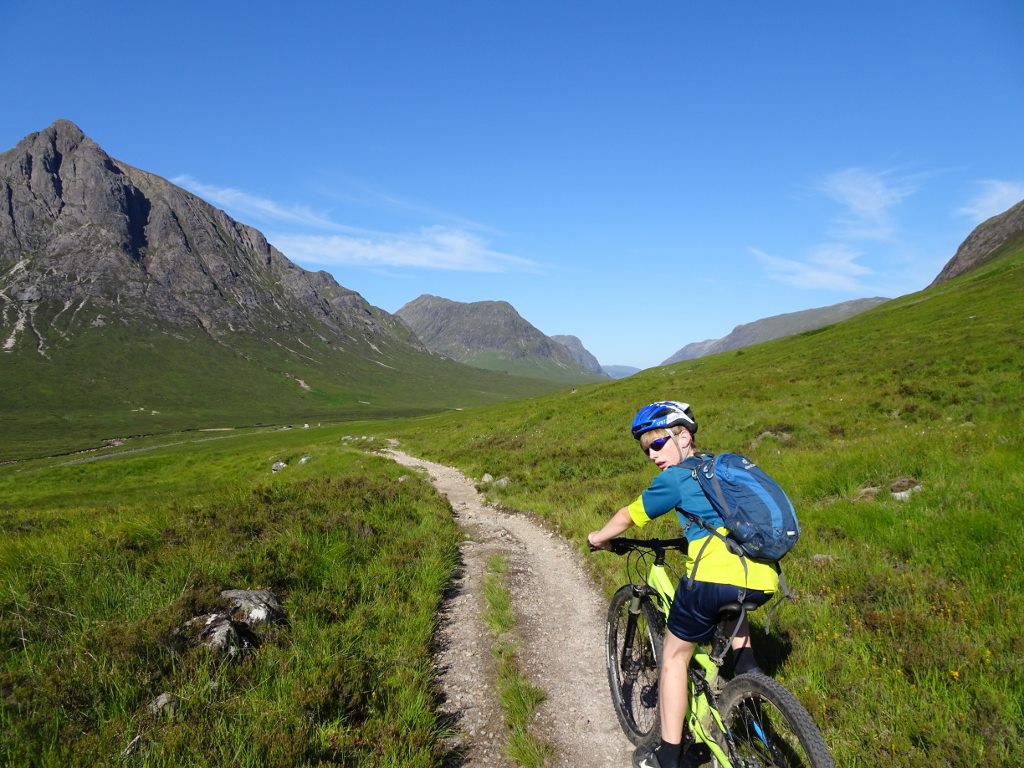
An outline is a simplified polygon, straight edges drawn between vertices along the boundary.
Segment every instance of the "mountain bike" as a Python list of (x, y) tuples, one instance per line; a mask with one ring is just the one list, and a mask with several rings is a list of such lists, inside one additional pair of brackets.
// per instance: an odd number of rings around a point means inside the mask
[[(685, 729), (693, 740), (687, 755), (701, 754), (716, 768), (748, 768), (806, 766), (813, 768), (834, 768), (830, 752), (812, 718), (795, 696), (776, 680), (758, 672), (744, 673), (724, 682), (718, 673), (737, 629), (754, 604), (736, 602), (723, 607), (710, 652), (698, 647), (689, 666), (689, 693)], [(687, 550), (686, 538), (638, 540), (619, 537), (608, 542), (608, 548), (617, 555), (628, 555), (627, 570), (630, 582), (614, 593), (609, 608), (606, 633), (608, 674), (612, 700), (619, 722), (630, 741), (638, 745), (651, 743), (659, 737), (658, 686), (663, 634), (676, 586), (665, 563), (667, 552)]]

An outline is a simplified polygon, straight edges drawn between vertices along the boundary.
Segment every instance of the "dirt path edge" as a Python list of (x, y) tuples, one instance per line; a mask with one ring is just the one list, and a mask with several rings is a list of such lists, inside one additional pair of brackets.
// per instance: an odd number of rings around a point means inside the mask
[(537, 712), (535, 733), (555, 750), (549, 768), (629, 766), (632, 747), (619, 728), (608, 694), (604, 655), (606, 601), (581, 566), (581, 555), (561, 537), (549, 531), (528, 516), (499, 509), (486, 503), (471, 481), (457, 469), (417, 458), (392, 447), (382, 453), (403, 466), (427, 472), (436, 490), (448, 498), (456, 520), (466, 537), (460, 548), (461, 567), (442, 607), (435, 660), (442, 697), (442, 710), (456, 730), (450, 746), (459, 759), (452, 764), (509, 768), (517, 765), (503, 754), (505, 736), (490, 650), (492, 639), (482, 620), (483, 605), (482, 584), (488, 558), (500, 554), (508, 564), (507, 581), (517, 619), (520, 666), (531, 682), (545, 692), (546, 699)]

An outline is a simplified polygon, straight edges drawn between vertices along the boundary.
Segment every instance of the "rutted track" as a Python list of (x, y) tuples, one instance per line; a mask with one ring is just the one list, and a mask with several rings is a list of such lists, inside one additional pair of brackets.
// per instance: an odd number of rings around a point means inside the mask
[(578, 553), (563, 540), (524, 515), (507, 513), (486, 504), (471, 482), (457, 470), (389, 449), (385, 454), (402, 465), (426, 470), (438, 491), (447, 497), (467, 539), (460, 548), (461, 568), (442, 613), (436, 662), (444, 699), (442, 706), (457, 732), (451, 747), (465, 758), (465, 764), (502, 768), (516, 765), (502, 754), (505, 736), (500, 705), (495, 687), (490, 635), (481, 618), (483, 609), (482, 583), (488, 557), (498, 554), (508, 562), (508, 584), (516, 611), (520, 665), (533, 684), (545, 691), (546, 699), (539, 709), (534, 732), (555, 749), (550, 768), (586, 766), (617, 767), (630, 764), (631, 746), (620, 730), (608, 696), (604, 659), (605, 601), (581, 568)]

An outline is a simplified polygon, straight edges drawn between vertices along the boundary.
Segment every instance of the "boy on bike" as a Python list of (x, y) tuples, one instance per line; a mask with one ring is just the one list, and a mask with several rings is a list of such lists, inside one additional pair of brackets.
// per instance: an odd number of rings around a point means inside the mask
[[(698, 427), (689, 404), (673, 401), (659, 401), (640, 408), (631, 427), (633, 437), (639, 441), (643, 451), (662, 471), (634, 502), (616, 512), (602, 528), (587, 535), (592, 549), (605, 549), (608, 541), (634, 525), (642, 526), (675, 508), (689, 544), (685, 572), (677, 588), (664, 639), (659, 688), (661, 743), (637, 748), (632, 763), (638, 768), (678, 768), (682, 754), (684, 719), (687, 708), (687, 669), (696, 645), (713, 637), (720, 607), (737, 599), (763, 605), (778, 588), (778, 570), (771, 564), (739, 559), (718, 536), (711, 536), (702, 526), (691, 523), (679, 510), (695, 515), (725, 535), (723, 524), (689, 469), (677, 465), (695, 454), (694, 436)], [(757, 668), (750, 646), (749, 628), (744, 620), (732, 642), (737, 674)]]

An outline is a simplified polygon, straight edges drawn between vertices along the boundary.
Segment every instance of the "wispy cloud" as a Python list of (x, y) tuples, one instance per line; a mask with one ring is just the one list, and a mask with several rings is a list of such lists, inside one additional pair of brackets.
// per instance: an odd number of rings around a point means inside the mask
[(399, 267), (476, 272), (539, 271), (535, 262), (491, 249), (483, 239), (471, 233), (453, 228), (436, 226), (405, 233), (365, 232), (359, 235), (341, 234), (332, 235), (282, 234), (270, 238), (278, 248), (292, 259), (307, 264), (314, 264), (329, 268), (345, 266), (380, 267)]
[(502, 234), (491, 226), (418, 202), (387, 193), (372, 189), (364, 185), (358, 185), (359, 202), (365, 205), (410, 213), (424, 219), (444, 222), (449, 226), (456, 228), (494, 235)]
[[(293, 261), (328, 268), (347, 266), (376, 267), (397, 267), (474, 272), (540, 271), (536, 262), (492, 249), (484, 238), (474, 230), (492, 231), (457, 218), (434, 213), (437, 217), (457, 220), (465, 226), (429, 226), (410, 231), (390, 232), (354, 227), (336, 222), (327, 215), (304, 206), (286, 205), (236, 189), (210, 185), (183, 174), (171, 180), (210, 202), (223, 208), (232, 216), (251, 223), (272, 225), (278, 230), (274, 233), (267, 232), (268, 239)], [(411, 208), (409, 204), (394, 198), (381, 197), (398, 207)]]
[(841, 207), (826, 229), (827, 241), (812, 247), (803, 259), (782, 258), (753, 247), (749, 249), (762, 265), (768, 278), (780, 283), (804, 289), (854, 293), (871, 289), (864, 279), (874, 272), (860, 261), (868, 255), (863, 250), (851, 244), (872, 241), (892, 244), (896, 239), (897, 229), (893, 211), (906, 199), (917, 191), (917, 181), (892, 171), (873, 171), (858, 167), (851, 167), (829, 174), (815, 185), (816, 190)]
[(208, 201), (223, 208), (236, 217), (243, 219), (256, 218), (262, 221), (278, 221), (319, 228), (336, 229), (337, 225), (326, 216), (315, 212), (305, 206), (289, 206), (236, 189), (206, 184), (187, 175), (181, 175), (170, 179), (173, 183), (186, 189)]
[(805, 260), (801, 261), (773, 256), (753, 247), (749, 249), (766, 270), (769, 278), (781, 283), (807, 289), (841, 291), (860, 291), (866, 288), (859, 278), (872, 273), (871, 269), (857, 262), (862, 253), (844, 244), (827, 244), (816, 247)]
[(830, 174), (818, 186), (818, 190), (844, 208), (835, 221), (833, 236), (845, 239), (872, 240), (888, 240), (893, 236), (895, 229), (891, 210), (916, 191), (917, 185), (909, 179), (898, 177), (891, 171), (879, 172), (853, 167)]
[(976, 224), (1005, 211), (1011, 207), (1024, 200), (1024, 183), (1012, 181), (990, 179), (977, 182), (981, 189), (978, 193), (962, 207), (958, 209), (957, 213), (968, 217)]

